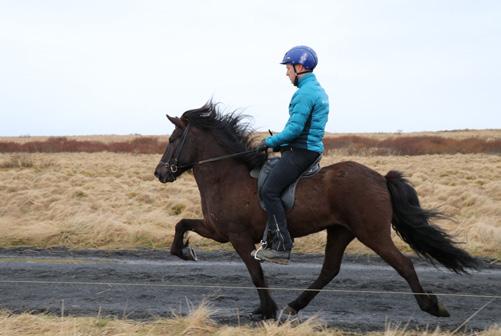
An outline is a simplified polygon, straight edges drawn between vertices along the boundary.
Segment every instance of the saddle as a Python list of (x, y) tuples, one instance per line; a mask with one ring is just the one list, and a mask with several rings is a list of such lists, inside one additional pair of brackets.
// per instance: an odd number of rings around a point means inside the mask
[[(296, 187), (298, 183), (301, 178), (305, 178), (313, 176), (319, 172), (321, 168), (320, 166), (321, 154), (313, 164), (308, 167), (298, 178), (295, 182), (293, 182), (290, 186), (286, 188), (281, 197), (282, 202), (286, 210), (289, 210), (293, 208), (295, 199), (295, 193)], [(270, 173), (273, 168), (278, 162), (281, 159), (277, 157), (272, 157), (267, 160), (262, 167), (255, 168), (250, 171), (250, 176), (257, 179), (258, 189), (258, 196), (260, 205), (262, 209), (266, 211), (264, 204), (260, 196), (262, 187), (267, 179)]]

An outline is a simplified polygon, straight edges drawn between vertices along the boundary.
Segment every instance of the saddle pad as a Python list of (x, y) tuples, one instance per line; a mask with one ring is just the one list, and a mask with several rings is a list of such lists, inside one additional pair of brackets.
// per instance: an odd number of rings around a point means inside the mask
[[(288, 187), (286, 189), (282, 195), (281, 199), (285, 209), (289, 210), (293, 208), (295, 199), (295, 191), (297, 184), (301, 178), (306, 177), (310, 177), (314, 175), (320, 171), (320, 164), (321, 156), (319, 156), (317, 160), (293, 183)], [(266, 210), (263, 202), (261, 199), (261, 190), (272, 169), (278, 162), (281, 158), (275, 157), (268, 159), (262, 167), (251, 170), (250, 174), (253, 178), (257, 178), (258, 190), (258, 194), (260, 205), (263, 210)]]

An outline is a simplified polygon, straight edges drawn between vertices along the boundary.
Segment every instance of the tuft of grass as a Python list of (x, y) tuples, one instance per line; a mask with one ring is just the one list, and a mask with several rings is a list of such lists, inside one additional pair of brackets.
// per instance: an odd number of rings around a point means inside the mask
[(16, 154), (18, 155), (13, 155), (9, 157), (8, 157), (1, 162), (0, 163), (0, 168), (8, 169), (19, 168), (31, 168), (34, 166), (33, 161), (30, 155), (24, 154)]
[(53, 168), (56, 163), (42, 159), (34, 159), (32, 154), (24, 153), (19, 153), (14, 155), (6, 156), (0, 163), (0, 169), (30, 169), (32, 168), (38, 171), (41, 171), (48, 168)]
[(80, 190), (76, 190), (73, 194), (74, 197), (77, 198), (82, 198), (87, 197), (87, 195), (84, 191)]
[(101, 329), (106, 327), (111, 320), (110, 319), (102, 318), (98, 317), (95, 322), (95, 326)]
[(181, 214), (184, 210), (187, 207), (183, 204), (174, 204), (171, 208), (171, 214), (176, 216)]

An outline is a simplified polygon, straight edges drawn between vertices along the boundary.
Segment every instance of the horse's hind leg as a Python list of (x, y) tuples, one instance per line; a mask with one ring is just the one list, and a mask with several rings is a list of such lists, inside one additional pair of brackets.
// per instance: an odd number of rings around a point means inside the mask
[(350, 231), (340, 226), (334, 226), (327, 229), (327, 241), (325, 251), (324, 263), (320, 274), (316, 280), (309, 287), (310, 290), (305, 291), (293, 301), (289, 303), (284, 312), (285, 313), (293, 314), (307, 306), (310, 302), (318, 293), (317, 289), (321, 289), (331, 281), (339, 272), (342, 259), (345, 249), (349, 243), (353, 240), (354, 236)]
[(450, 316), (444, 306), (438, 302), (437, 296), (425, 292), (420, 283), (411, 260), (400, 252), (396, 247), (391, 239), (389, 228), (388, 231), (370, 235), (368, 234), (361, 237), (357, 237), (359, 240), (378, 254), (400, 274), (408, 283), (412, 291), (416, 294), (415, 297), (419, 306), (422, 310), (435, 316), (446, 317)]

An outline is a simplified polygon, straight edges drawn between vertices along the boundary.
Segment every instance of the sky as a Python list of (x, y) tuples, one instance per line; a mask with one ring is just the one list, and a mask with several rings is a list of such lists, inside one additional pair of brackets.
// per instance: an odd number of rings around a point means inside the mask
[(228, 0), (138, 1), (116, 0), (56, 1), (0, 0), (0, 136), (127, 134), (168, 134), (173, 128), (164, 115), (180, 116), (184, 111), (199, 107), (211, 98), (227, 110), (240, 109), (252, 118), (252, 123), (258, 131), (280, 131), (287, 121), (289, 101), (295, 90), (285, 75), (285, 66), (279, 64), (285, 52), (293, 46), (304, 44), (316, 50), (320, 62), (314, 73), (329, 96), (331, 108), (326, 128), (328, 132), (402, 132), (466, 129), (501, 128), (501, 1), (423, 0), (330, 0), (320, 1), (272, 0)]

